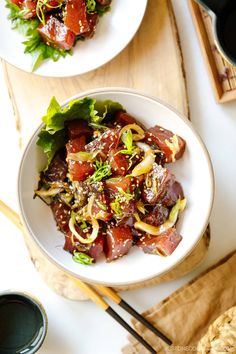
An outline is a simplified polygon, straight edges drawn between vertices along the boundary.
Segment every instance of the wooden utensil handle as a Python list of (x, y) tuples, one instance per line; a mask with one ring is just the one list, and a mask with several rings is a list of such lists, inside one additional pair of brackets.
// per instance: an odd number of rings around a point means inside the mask
[(24, 228), (20, 220), (20, 218), (18, 214), (7, 205), (1, 200), (0, 201), (0, 211), (22, 231), (24, 231)]

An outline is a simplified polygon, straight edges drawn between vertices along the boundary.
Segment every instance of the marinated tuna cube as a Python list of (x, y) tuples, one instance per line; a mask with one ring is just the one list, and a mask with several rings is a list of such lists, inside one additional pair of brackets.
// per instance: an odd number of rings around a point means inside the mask
[(171, 228), (169, 229), (158, 236), (152, 236), (146, 235), (140, 238), (140, 239), (137, 243), (138, 247), (142, 248), (142, 249), (145, 253), (158, 254), (162, 256), (167, 256), (171, 255), (178, 245), (182, 239), (182, 238), (179, 234), (175, 228)]
[(88, 251), (87, 252), (88, 255), (94, 259), (94, 262), (96, 262), (103, 253), (104, 245), (104, 238), (102, 234), (99, 234), (97, 238), (95, 240), (91, 245)]
[(65, 24), (74, 34), (79, 35), (83, 34), (84, 32), (88, 32), (90, 29), (89, 24), (87, 19), (86, 8), (86, 1), (84, 0), (68, 0), (66, 5), (64, 18), (64, 22)]
[(85, 145), (86, 141), (85, 140), (85, 136), (80, 136), (69, 140), (67, 144), (66, 145), (67, 154), (72, 153), (76, 153), (81, 151), (85, 151)]
[(89, 127), (87, 122), (83, 120), (80, 120), (76, 119), (71, 121), (70, 120), (67, 124), (67, 128), (69, 137), (69, 139), (73, 139), (78, 138), (82, 136), (84, 136), (87, 138), (93, 137), (92, 136), (93, 132), (91, 128)]
[(132, 194), (134, 182), (133, 184), (134, 179), (131, 177), (118, 177), (116, 178), (111, 178), (106, 180), (105, 183), (108, 189), (108, 192), (111, 194), (119, 193), (119, 189), (121, 189), (125, 192), (128, 192)]
[(57, 153), (54, 157), (49, 166), (47, 170), (44, 174), (44, 177), (45, 179), (50, 181), (51, 182), (62, 182), (66, 179), (67, 173), (67, 165), (64, 157), (62, 153)]
[(111, 167), (112, 171), (114, 175), (123, 176), (125, 176), (129, 168), (129, 155), (128, 158), (123, 154), (119, 152), (121, 150), (119, 149), (112, 149), (109, 154), (109, 156), (108, 160)]
[(111, 220), (112, 216), (110, 205), (110, 201), (106, 193), (105, 192), (101, 192), (96, 194), (94, 202), (92, 206), (92, 214), (95, 218), (103, 221), (107, 221)]
[(180, 137), (172, 133), (172, 132), (157, 125), (155, 127), (148, 129), (145, 135), (144, 141), (148, 144), (150, 145), (154, 145), (161, 149), (164, 153), (166, 158), (166, 162), (168, 163), (173, 162), (181, 158), (185, 150), (185, 146), (186, 144), (184, 140)]
[(103, 6), (107, 6), (111, 4), (112, 0), (96, 0), (97, 3)]
[(21, 8), (22, 10), (26, 10), (25, 13), (24, 17), (25, 19), (29, 19), (35, 17), (36, 17), (36, 13), (37, 1), (39, 0), (25, 0), (21, 1)]
[(88, 176), (92, 175), (95, 169), (92, 163), (93, 162), (78, 160), (80, 161), (74, 160), (75, 159), (69, 157), (71, 153), (83, 152), (85, 149), (85, 136), (81, 136), (71, 140), (66, 144), (67, 153), (68, 167), (71, 178), (74, 181), (81, 181), (85, 180)]
[(149, 214), (144, 217), (142, 221), (148, 224), (155, 226), (159, 226), (167, 221), (169, 214), (169, 209), (160, 204), (158, 204), (153, 207), (153, 208), (149, 213)]
[[(38, 0), (13, 0), (15, 4), (16, 3), (19, 3), (22, 10), (26, 10), (25, 13), (24, 18), (26, 19), (30, 19), (36, 17), (37, 11), (37, 6)], [(59, 8), (61, 4), (61, 1), (57, 0), (48, 0), (46, 5), (41, 6), (40, 9), (40, 13), (41, 11), (44, 13), (48, 13), (54, 10)]]
[(69, 171), (72, 181), (83, 181), (87, 178), (94, 173), (94, 167), (92, 163), (85, 161), (79, 161), (69, 160), (68, 163)]
[(115, 226), (117, 227), (112, 227), (107, 229), (107, 231), (105, 247), (104, 251), (106, 256), (107, 262), (110, 262), (128, 253), (133, 243), (133, 239), (131, 230), (129, 227), (121, 226)]
[(118, 111), (115, 115), (115, 125), (121, 126), (122, 127), (126, 125), (131, 124), (137, 123), (136, 119), (129, 114), (123, 111)]
[(92, 38), (95, 33), (96, 29), (96, 26), (99, 20), (99, 17), (97, 13), (92, 13), (94, 14), (87, 14), (87, 19), (89, 27), (89, 30), (87, 32), (83, 33), (83, 37), (90, 38)]
[(162, 203), (167, 206), (172, 206), (176, 203), (178, 199), (183, 199), (184, 197), (184, 193), (181, 185), (178, 181), (174, 181), (176, 182), (170, 184), (163, 198), (162, 199)]
[[(72, 233), (70, 230), (64, 235), (65, 237), (64, 250), (65, 250), (73, 254), (75, 250), (76, 251), (82, 252), (88, 254), (90, 247), (90, 245), (80, 243)], [(82, 230), (78, 228), (77, 227), (77, 231), (82, 237), (86, 237), (85, 236)]]
[(152, 172), (147, 175), (144, 183), (144, 187), (142, 191), (142, 197), (144, 201), (152, 205), (159, 203), (163, 203), (164, 205), (169, 207), (174, 205), (179, 198), (183, 199), (183, 191), (181, 185), (176, 181), (175, 177), (168, 169), (164, 168), (160, 165), (154, 164)]
[(51, 209), (53, 213), (54, 218), (56, 222), (58, 229), (64, 233), (66, 233), (69, 231), (69, 227), (70, 213), (70, 207), (66, 204), (58, 200), (54, 200), (50, 205)]
[(93, 141), (86, 145), (86, 148), (85, 146), (86, 151), (91, 152), (99, 151), (99, 155), (98, 156), (104, 160), (106, 159), (109, 152), (113, 149), (117, 148), (119, 141), (119, 130), (115, 129), (108, 129), (110, 130), (104, 132), (101, 136), (93, 140)]
[(51, 16), (51, 17), (47, 20), (45, 25), (41, 24), (39, 25), (38, 30), (38, 31), (42, 38), (44, 42), (54, 47), (66, 50), (70, 50), (72, 47), (74, 43), (75, 39), (75, 34), (71, 31), (61, 22), (56, 18)]

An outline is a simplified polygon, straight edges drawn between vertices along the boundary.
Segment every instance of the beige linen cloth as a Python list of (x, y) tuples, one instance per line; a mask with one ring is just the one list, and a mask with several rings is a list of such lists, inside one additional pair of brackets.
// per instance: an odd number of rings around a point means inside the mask
[[(236, 250), (186, 285), (180, 288), (169, 297), (146, 311), (142, 314), (159, 329), (169, 337), (173, 342), (172, 346), (168, 346), (136, 320), (132, 318), (132, 322), (135, 328), (144, 338), (158, 353), (177, 354), (197, 354), (197, 342), (203, 337), (211, 323), (224, 312), (236, 304)], [(122, 349), (123, 354), (150, 354), (147, 350), (133, 338), (129, 337), (130, 344)]]

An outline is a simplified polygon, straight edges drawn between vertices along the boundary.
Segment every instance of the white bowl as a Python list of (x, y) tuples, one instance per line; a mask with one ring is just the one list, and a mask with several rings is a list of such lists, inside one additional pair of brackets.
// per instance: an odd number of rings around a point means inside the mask
[(157, 124), (166, 128), (185, 139), (186, 143), (186, 150), (182, 158), (169, 167), (175, 174), (182, 185), (187, 199), (187, 207), (181, 215), (177, 224), (177, 228), (183, 239), (174, 252), (168, 257), (146, 254), (136, 247), (132, 248), (129, 254), (118, 260), (110, 263), (99, 262), (92, 266), (85, 266), (74, 262), (70, 254), (63, 250), (64, 238), (63, 234), (58, 231), (50, 208), (42, 202), (39, 198), (33, 199), (33, 195), (38, 183), (38, 174), (45, 164), (45, 158), (41, 149), (36, 145), (37, 137), (42, 125), (38, 129), (33, 135), (26, 147), (20, 166), (18, 182), (18, 195), (21, 214), (24, 225), (33, 239), (44, 253), (61, 268), (77, 277), (89, 282), (100, 283), (111, 286), (134, 284), (157, 276), (166, 272), (173, 268), (187, 256), (199, 241), (207, 226), (213, 202), (214, 188), (214, 180), (211, 162), (207, 151), (202, 141), (189, 121), (171, 107), (157, 99), (146, 96), (133, 90), (121, 88), (103, 88), (79, 94), (67, 100), (65, 105), (72, 99), (89, 96), (99, 100), (109, 99), (120, 102), (127, 111), (147, 127), (151, 127)]

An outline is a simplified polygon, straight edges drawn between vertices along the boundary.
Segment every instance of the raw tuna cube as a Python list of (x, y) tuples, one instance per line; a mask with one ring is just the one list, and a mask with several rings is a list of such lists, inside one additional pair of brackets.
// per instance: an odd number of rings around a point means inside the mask
[(169, 207), (174, 205), (179, 198), (183, 199), (183, 191), (181, 185), (176, 181), (175, 177), (168, 169), (164, 168), (160, 165), (154, 164), (152, 172), (148, 174), (144, 183), (144, 187), (142, 193), (142, 197), (144, 201), (152, 205), (154, 205), (160, 202)]
[(87, 122), (86, 121), (77, 119), (78, 120), (73, 120), (68, 122), (67, 124), (67, 128), (69, 137), (69, 139), (73, 139), (78, 138), (82, 136), (86, 136), (84, 137), (89, 138), (92, 136), (93, 132), (91, 128), (89, 127)]
[[(95, 169), (92, 163), (87, 161), (76, 161), (72, 159), (68, 159), (68, 164), (69, 172), (73, 181), (82, 181), (86, 179), (89, 175), (92, 175)], [(67, 153), (74, 153), (82, 151), (84, 151), (85, 147), (85, 136), (80, 136), (80, 137), (70, 140), (66, 145)]]
[(121, 226), (117, 226), (112, 228), (108, 228), (107, 231), (106, 242), (104, 251), (106, 256), (107, 262), (110, 262), (128, 253), (133, 243), (133, 239), (131, 230), (129, 227)]
[(62, 182), (66, 179), (67, 171), (67, 165), (64, 158), (62, 153), (57, 153), (54, 157), (49, 166), (47, 170), (44, 175), (45, 179), (50, 181), (53, 182)]
[(171, 255), (178, 245), (182, 239), (182, 238), (179, 234), (175, 228), (171, 228), (169, 229), (158, 236), (152, 236), (146, 235), (140, 238), (140, 239), (137, 243), (138, 247), (142, 248), (142, 249), (145, 253), (158, 254), (163, 256), (167, 256)]
[(144, 217), (142, 221), (148, 224), (155, 226), (159, 226), (165, 222), (167, 221), (169, 214), (169, 209), (160, 204), (156, 204), (150, 213)]
[(118, 125), (122, 127), (126, 125), (131, 124), (137, 123), (136, 119), (127, 113), (123, 111), (118, 111), (115, 116), (115, 124)]
[(67, 233), (69, 230), (69, 226), (68, 226), (70, 218), (70, 207), (64, 203), (63, 203), (60, 201), (56, 200), (52, 202), (50, 206), (54, 216), (58, 229), (64, 233)]
[(22, 10), (27, 10), (27, 11), (24, 17), (25, 19), (29, 19), (35, 17), (36, 17), (36, 11), (37, 1), (39, 0), (23, 0), (21, 6)]
[(105, 192), (101, 192), (96, 195), (94, 202), (92, 206), (92, 215), (97, 219), (104, 221), (109, 221), (112, 217), (112, 215), (110, 205), (110, 201), (106, 193)]
[(89, 30), (87, 32), (83, 33), (83, 37), (90, 38), (92, 38), (96, 30), (96, 26), (99, 20), (99, 17), (97, 13), (93, 13), (95, 14), (87, 14), (87, 22), (88, 20)]
[(105, 183), (108, 189), (108, 190), (111, 194), (118, 193), (119, 193), (119, 188), (120, 188), (125, 192), (132, 193), (133, 189), (133, 178), (131, 177), (119, 177), (115, 178), (111, 178), (106, 180)]
[(164, 153), (166, 158), (166, 162), (168, 163), (172, 162), (181, 158), (185, 150), (185, 146), (186, 144), (184, 140), (180, 137), (172, 133), (172, 132), (157, 125), (155, 127), (148, 129), (149, 130), (145, 133), (145, 137), (144, 140), (147, 144), (151, 145), (155, 145), (161, 149)]
[(120, 149), (112, 149), (109, 154), (109, 163), (111, 167), (112, 171), (114, 175), (123, 176), (125, 176), (129, 168), (129, 158), (127, 158), (124, 154), (120, 153), (119, 154)]
[(112, 0), (96, 0), (97, 3), (103, 6), (107, 6), (111, 4)]
[(103, 254), (104, 244), (104, 238), (102, 234), (100, 234), (95, 240), (92, 244), (90, 248), (87, 253), (88, 255), (94, 259), (94, 261), (95, 263), (102, 254)]
[(54, 47), (66, 50), (70, 50), (72, 47), (74, 43), (75, 39), (75, 34), (67, 28), (64, 24), (54, 17), (51, 16), (46, 22), (45, 26), (41, 23), (38, 28), (38, 31), (42, 38), (44, 42), (49, 44)]
[(119, 130), (115, 129), (109, 129), (109, 131), (105, 131), (102, 135), (88, 144), (86, 145), (85, 150), (89, 152), (100, 151), (100, 152), (98, 156), (104, 160), (106, 159), (109, 152), (113, 149), (117, 148), (119, 141)]
[(89, 24), (87, 18), (86, 8), (86, 4), (85, 0), (68, 0), (66, 6), (65, 11), (64, 22), (65, 24), (74, 34), (79, 35), (83, 34), (84, 32), (88, 32), (90, 29)]

